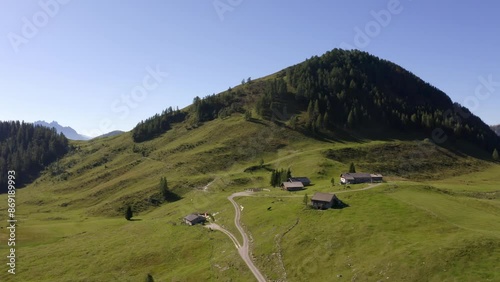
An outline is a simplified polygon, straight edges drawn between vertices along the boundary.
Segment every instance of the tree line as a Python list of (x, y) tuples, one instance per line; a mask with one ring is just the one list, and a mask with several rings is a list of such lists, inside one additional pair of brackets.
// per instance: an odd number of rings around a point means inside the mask
[(178, 108), (174, 111), (172, 107), (169, 107), (160, 114), (157, 114), (143, 121), (139, 122), (136, 126), (132, 131), (132, 135), (134, 142), (140, 142), (147, 141), (153, 139), (159, 135), (164, 133), (170, 129), (172, 123), (176, 123), (184, 121), (186, 116), (186, 113), (179, 110)]
[(290, 169), (284, 170), (286, 169), (280, 169), (278, 170), (273, 170), (271, 173), (271, 178), (270, 182), (271, 186), (276, 187), (277, 187), (281, 186), (282, 183), (288, 181), (288, 179), (292, 177), (292, 175)]
[(37, 177), (41, 170), (67, 153), (69, 149), (67, 138), (62, 134), (58, 134), (54, 128), (50, 128), (17, 121), (11, 121), (7, 122), (0, 122), (0, 193), (7, 192), (7, 172), (11, 170), (16, 170), (16, 184), (18, 188), (21, 185), (27, 184)]
[(245, 94), (240, 90), (234, 91), (230, 88), (226, 91), (218, 95), (209, 95), (203, 98), (197, 97), (193, 98), (193, 104), (187, 109), (182, 111), (178, 109), (175, 110), (170, 107), (165, 110), (160, 114), (157, 114), (137, 124), (132, 131), (132, 135), (134, 142), (141, 142), (151, 140), (171, 129), (171, 124), (185, 121), (189, 119), (192, 124), (196, 125), (202, 122), (210, 121), (219, 118), (224, 118), (229, 116), (233, 113), (237, 112), (244, 113), (242, 104), (239, 98)]
[(238, 112), (244, 112), (242, 106), (238, 97), (243, 95), (243, 91), (233, 91), (230, 87), (228, 90), (218, 95), (209, 95), (203, 98), (198, 97), (198, 96), (193, 99), (193, 103), (191, 107), (191, 111), (193, 118), (193, 123), (197, 123), (209, 121), (218, 118), (224, 118), (229, 116), (233, 113)]

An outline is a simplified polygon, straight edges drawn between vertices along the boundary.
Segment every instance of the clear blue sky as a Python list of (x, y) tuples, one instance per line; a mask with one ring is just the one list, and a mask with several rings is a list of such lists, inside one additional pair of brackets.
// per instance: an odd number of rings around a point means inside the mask
[[(335, 1), (206, 0), (136, 1), (126, 0), (51, 0), (31, 1), (3, 0), (0, 4), (0, 120), (50, 121), (55, 120), (80, 132), (93, 135), (114, 129), (129, 130), (138, 122), (170, 106), (183, 107), (191, 103), (194, 97), (217, 93), (240, 83), (243, 78), (258, 78), (337, 47), (351, 46), (397, 63), (447, 93), (455, 101), (468, 106), (488, 124), (500, 124), (500, 16), (500, 1), (439, 1), (395, 0)], [(479, 88), (481, 76), (488, 80), (490, 75), (494, 86)], [(151, 79), (147, 68), (169, 74)], [(374, 13), (383, 10), (392, 18), (383, 17), (377, 24)], [(356, 27), (368, 34), (364, 41), (360, 39)], [(131, 100), (122, 100), (123, 96), (136, 97)], [(45, 9), (38, 3), (50, 3)]]

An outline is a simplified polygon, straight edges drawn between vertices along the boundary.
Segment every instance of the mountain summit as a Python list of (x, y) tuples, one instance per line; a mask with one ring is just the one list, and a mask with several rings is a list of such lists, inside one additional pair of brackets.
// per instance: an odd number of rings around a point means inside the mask
[(262, 78), (247, 82), (216, 95), (195, 98), (192, 105), (181, 111), (168, 108), (160, 115), (156, 115), (140, 123), (132, 130), (134, 141), (139, 142), (154, 139), (171, 128), (170, 123), (180, 122), (186, 120), (195, 126), (219, 118), (223, 119), (234, 113), (245, 113), (250, 120), (255, 113), (259, 119), (276, 121), (295, 130), (318, 137), (338, 138), (343, 131), (352, 136), (364, 136), (373, 139), (396, 137), (425, 136), (440, 144), (446, 143), (469, 142), (489, 152), (500, 146), (500, 138), (482, 120), (460, 104), (453, 102), (448, 95), (396, 64), (361, 51), (335, 49), (320, 56), (314, 56), (303, 62)]
[(33, 125), (38, 125), (50, 128), (55, 128), (58, 133), (63, 133), (66, 137), (67, 138), (73, 140), (89, 140), (90, 138), (86, 136), (80, 134), (75, 130), (72, 128), (68, 126), (63, 126), (58, 123), (59, 122), (53, 121), (50, 123), (48, 123), (44, 121), (37, 121), (33, 123), (35, 124)]

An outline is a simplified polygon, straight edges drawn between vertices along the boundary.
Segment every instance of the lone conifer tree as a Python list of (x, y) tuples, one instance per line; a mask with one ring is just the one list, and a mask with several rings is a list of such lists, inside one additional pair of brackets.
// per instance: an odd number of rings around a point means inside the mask
[(145, 280), (147, 282), (154, 282), (155, 281), (152, 275), (151, 274), (147, 274), (147, 276)]
[(168, 184), (166, 177), (161, 177), (160, 182), (160, 191), (164, 200), (168, 200), (169, 197)]
[(352, 163), (350, 164), (349, 173), (356, 173), (356, 171), (354, 163)]
[(499, 154), (496, 148), (495, 148), (492, 155), (493, 159), (497, 161), (499, 160)]
[(125, 218), (130, 221), (133, 216), (133, 214), (131, 206), (129, 205), (126, 210), (125, 214)]
[(169, 202), (173, 202), (178, 200), (182, 198), (174, 192), (169, 189), (168, 184), (166, 177), (161, 177), (160, 180), (159, 188), (161, 196), (163, 201)]

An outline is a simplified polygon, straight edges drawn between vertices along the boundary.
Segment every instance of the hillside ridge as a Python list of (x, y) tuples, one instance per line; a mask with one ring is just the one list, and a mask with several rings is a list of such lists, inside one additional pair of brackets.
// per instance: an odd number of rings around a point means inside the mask
[[(215, 95), (194, 98), (193, 104), (181, 110), (168, 108), (163, 112), (139, 123), (132, 131), (135, 141), (140, 142), (150, 140), (171, 129), (170, 124), (186, 121), (190, 127), (196, 127), (208, 121), (229, 116), (234, 113), (245, 114), (247, 119), (260, 118), (282, 123), (292, 129), (315, 136), (323, 136), (333, 137), (332, 133), (346, 131), (351, 134), (386, 131), (392, 131), (410, 135), (416, 133), (427, 136), (436, 143), (455, 143), (462, 140), (472, 143), (491, 153), (494, 149), (500, 147), (500, 137), (495, 134), (490, 127), (466, 108), (452, 101), (448, 95), (399, 66), (393, 63), (361, 51), (348, 51), (335, 49), (320, 56), (314, 56), (303, 62), (259, 79), (253, 80)], [(373, 138), (385, 138), (379, 134), (375, 134)]]

